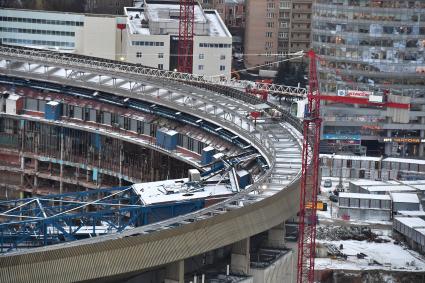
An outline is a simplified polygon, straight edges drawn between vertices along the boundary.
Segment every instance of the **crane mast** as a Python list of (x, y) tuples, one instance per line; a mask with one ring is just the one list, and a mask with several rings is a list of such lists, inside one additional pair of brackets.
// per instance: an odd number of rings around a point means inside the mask
[(320, 135), (321, 124), (320, 111), (320, 93), (316, 69), (316, 53), (311, 49), (306, 55), (310, 58), (309, 71), (309, 87), (307, 96), (308, 100), (308, 108), (303, 123), (303, 136), (302, 161), (302, 170), (299, 217), (298, 257), (297, 272), (297, 283), (314, 283), (314, 262), (316, 242), (316, 231), (317, 215), (316, 211), (317, 205), (317, 196), (319, 188), (319, 157)]
[(196, 0), (180, 0), (180, 10), (179, 27), (178, 50), (178, 71), (184, 73), (192, 73), (193, 59), (193, 44), (194, 34), (195, 4)]

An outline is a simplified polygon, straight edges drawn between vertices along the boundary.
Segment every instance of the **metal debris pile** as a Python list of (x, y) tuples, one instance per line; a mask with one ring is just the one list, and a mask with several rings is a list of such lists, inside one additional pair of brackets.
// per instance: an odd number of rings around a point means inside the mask
[(330, 241), (345, 240), (369, 241), (378, 243), (389, 242), (389, 240), (380, 238), (379, 236), (371, 231), (369, 227), (355, 226), (318, 226), (317, 229), (316, 236), (318, 240), (326, 240)]

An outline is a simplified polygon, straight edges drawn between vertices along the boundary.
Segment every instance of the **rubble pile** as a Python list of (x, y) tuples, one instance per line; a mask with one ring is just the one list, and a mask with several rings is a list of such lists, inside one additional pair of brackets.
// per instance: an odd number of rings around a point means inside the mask
[(318, 240), (326, 240), (330, 241), (345, 240), (354, 240), (363, 241), (365, 240), (379, 243), (386, 242), (390, 241), (385, 239), (380, 238), (367, 227), (353, 226), (317, 226), (316, 236)]

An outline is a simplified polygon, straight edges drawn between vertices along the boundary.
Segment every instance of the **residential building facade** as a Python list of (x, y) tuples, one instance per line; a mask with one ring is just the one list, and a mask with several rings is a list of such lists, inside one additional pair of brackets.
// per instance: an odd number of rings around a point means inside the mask
[(261, 68), (277, 68), (279, 64), (271, 64), (282, 59), (289, 53), (308, 50), (310, 46), (311, 14), (312, 0), (247, 0), (246, 7), (245, 52), (245, 65), (250, 68), (253, 67), (267, 65)]
[(330, 152), (347, 148), (351, 151), (355, 147), (365, 147), (368, 154), (409, 157), (424, 157), (425, 132), (425, 1), (376, 1), (356, 0), (352, 1), (336, 0), (317, 0), (313, 6), (312, 46), (321, 58), (318, 68), (318, 73), (322, 94), (349, 96), (365, 99), (370, 102), (377, 98), (379, 102), (394, 102), (408, 104), (409, 109), (400, 109), (377, 103), (370, 103), (350, 105), (339, 103), (325, 103), (322, 109), (323, 123), (322, 149)]

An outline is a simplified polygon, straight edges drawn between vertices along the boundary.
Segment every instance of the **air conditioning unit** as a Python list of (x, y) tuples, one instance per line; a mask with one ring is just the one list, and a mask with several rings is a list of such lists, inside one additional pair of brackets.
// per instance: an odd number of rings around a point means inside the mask
[(189, 169), (188, 172), (189, 177), (189, 181), (193, 182), (197, 182), (201, 181), (201, 176), (199, 170), (195, 169)]

